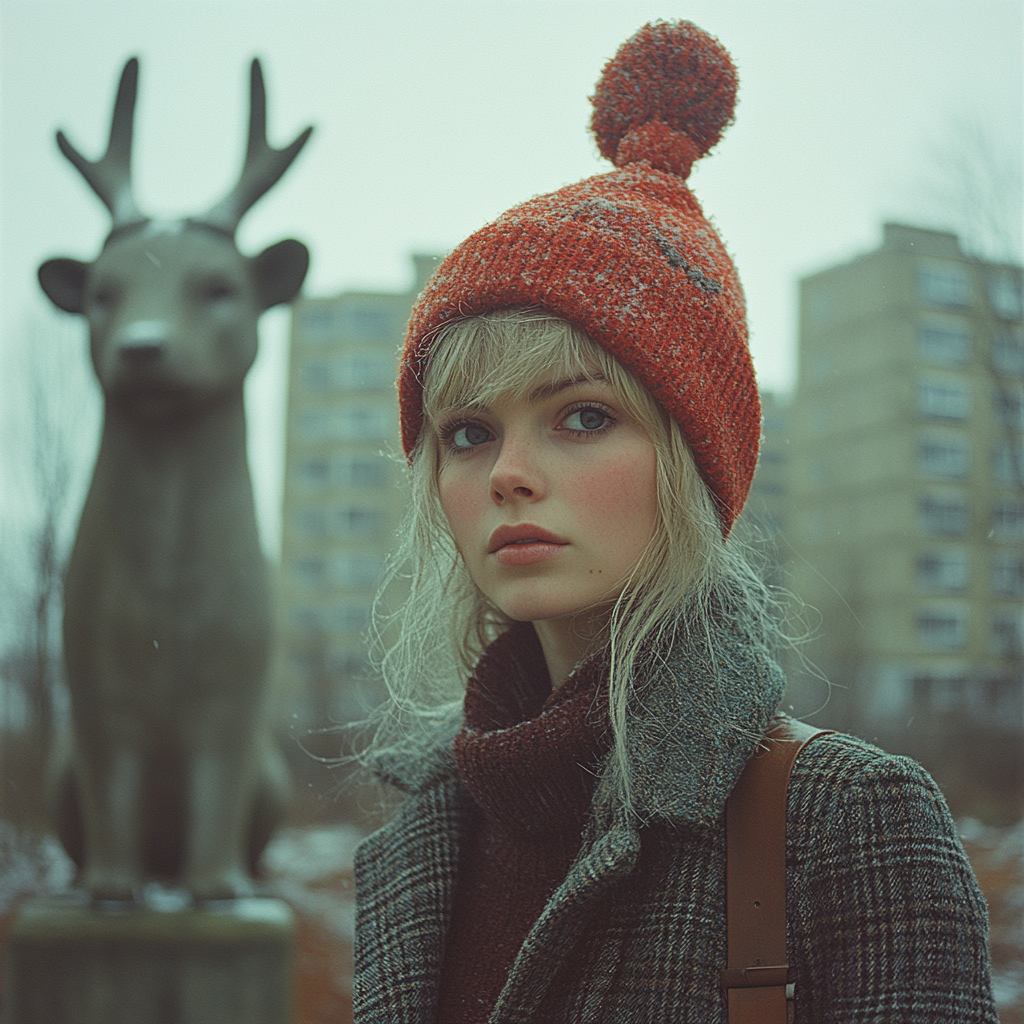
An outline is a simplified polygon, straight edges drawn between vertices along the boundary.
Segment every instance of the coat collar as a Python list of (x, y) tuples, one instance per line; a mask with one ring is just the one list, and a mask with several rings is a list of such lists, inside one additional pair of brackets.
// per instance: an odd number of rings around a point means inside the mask
[[(634, 809), (641, 819), (661, 818), (680, 823), (712, 824), (722, 812), (727, 798), (752, 753), (768, 729), (785, 689), (783, 672), (747, 618), (722, 615), (707, 634), (680, 630), (668, 654), (648, 684), (636, 694), (626, 743), (631, 770)], [(614, 767), (610, 762), (601, 785), (604, 793), (614, 778)]]
[[(751, 754), (768, 728), (785, 688), (783, 674), (749, 620), (741, 616), (721, 614), (706, 633), (680, 629), (659, 667), (633, 697), (627, 741), (634, 810), (643, 821), (658, 818), (676, 822), (712, 823), (721, 813), (727, 798)], [(408, 793), (417, 794), (457, 776), (452, 742), (464, 719), (461, 705), (449, 705), (416, 737), (376, 754), (375, 770), (380, 778)], [(622, 790), (614, 760), (607, 758), (596, 797), (595, 812), (608, 823), (621, 814)], [(498, 648), (502, 657), (515, 657), (507, 645), (491, 645), (483, 659), (493, 658)]]

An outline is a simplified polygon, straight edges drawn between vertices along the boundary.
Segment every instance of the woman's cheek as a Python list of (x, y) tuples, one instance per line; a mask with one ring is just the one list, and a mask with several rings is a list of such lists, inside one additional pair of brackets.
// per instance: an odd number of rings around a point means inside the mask
[(632, 535), (642, 534), (645, 542), (653, 532), (657, 510), (656, 483), (656, 458), (652, 449), (632, 451), (594, 466), (569, 484), (570, 491), (578, 495), (578, 513), (581, 520), (588, 519), (595, 530), (603, 534), (620, 535), (625, 528)]
[(466, 474), (459, 472), (460, 467), (451, 467), (442, 471), (438, 482), (441, 504), (457, 546), (463, 553), (467, 544), (471, 541), (474, 530), (482, 514), (478, 495), (471, 481), (466, 478)]

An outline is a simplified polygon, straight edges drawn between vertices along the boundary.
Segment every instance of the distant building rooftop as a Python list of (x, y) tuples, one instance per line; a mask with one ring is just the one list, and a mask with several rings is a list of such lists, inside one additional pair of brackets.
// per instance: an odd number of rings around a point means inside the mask
[(961, 259), (964, 255), (960, 246), (958, 236), (953, 233), (888, 222), (883, 225), (883, 248), (910, 251), (922, 254)]

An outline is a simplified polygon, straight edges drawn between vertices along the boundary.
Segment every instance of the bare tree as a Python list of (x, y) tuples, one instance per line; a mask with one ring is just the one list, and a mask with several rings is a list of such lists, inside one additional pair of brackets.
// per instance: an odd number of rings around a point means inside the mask
[(86, 343), (79, 326), (53, 314), (33, 318), (6, 354), (2, 460), (4, 533), (2, 606), (6, 631), (0, 638), (0, 672), (2, 680), (0, 723), (7, 731), (0, 810), (22, 822), (37, 817), (45, 761), (63, 703), (60, 634), (62, 584), (64, 568), (91, 456), (98, 406), (85, 362)]
[(990, 261), (1020, 263), (1022, 251), (1022, 140), (1019, 133), (1014, 137), (997, 136), (978, 116), (963, 116), (950, 121), (949, 130), (929, 147), (927, 168), (916, 191), (923, 215), (958, 234), (964, 250), (974, 256)]

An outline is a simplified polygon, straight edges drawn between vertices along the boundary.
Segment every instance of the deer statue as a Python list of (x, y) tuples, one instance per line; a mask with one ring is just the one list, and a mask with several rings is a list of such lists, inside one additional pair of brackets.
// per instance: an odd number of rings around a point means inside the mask
[(124, 66), (116, 98), (107, 153), (98, 161), (86, 160), (59, 131), (57, 145), (110, 210), (113, 226), (98, 257), (90, 263), (59, 257), (39, 267), (40, 286), (56, 306), (88, 320), (92, 361), (104, 395), (104, 417), (97, 461), (67, 570), (63, 632), (71, 711), (71, 738), (53, 766), (52, 787), (57, 833), (79, 866), (81, 883), (94, 899), (136, 900), (150, 882), (182, 888), (201, 901), (250, 894), (255, 861), (284, 810), (289, 790), (288, 772), (268, 724), (267, 672), (272, 618), (267, 568), (259, 546), (246, 448), (243, 382), (257, 352), (257, 322), (263, 310), (296, 297), (308, 268), (308, 250), (299, 240), (283, 240), (251, 258), (240, 254), (233, 237), (243, 215), (285, 172), (310, 136), (311, 126), (280, 151), (267, 144), (265, 90), (259, 61), (252, 61), (249, 143), (240, 180), (228, 196), (200, 217), (165, 222), (144, 217), (133, 200), (130, 165), (138, 60)]

